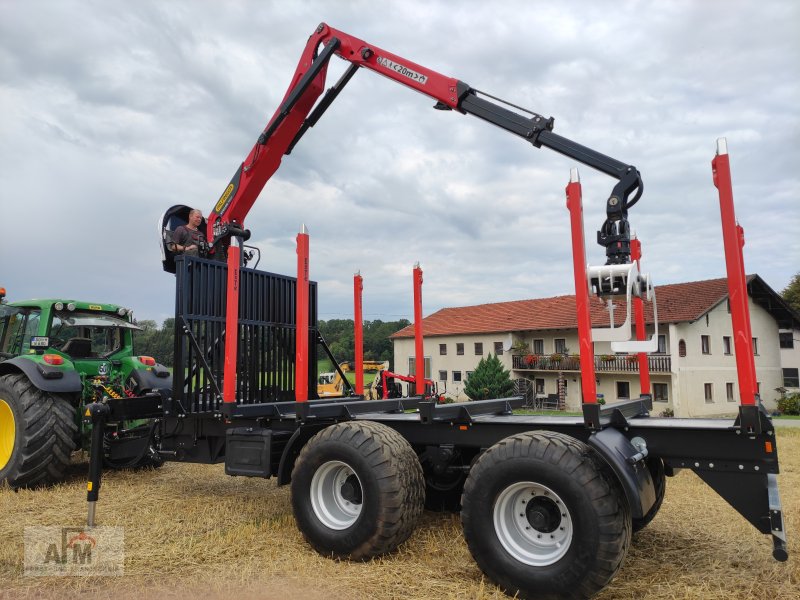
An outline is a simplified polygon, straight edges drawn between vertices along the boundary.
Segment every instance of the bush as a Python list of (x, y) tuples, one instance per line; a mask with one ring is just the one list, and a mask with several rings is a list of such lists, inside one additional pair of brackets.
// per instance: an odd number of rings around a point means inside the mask
[(670, 408), (665, 408), (660, 414), (661, 417), (667, 417), (669, 418), (674, 417), (674, 410)]
[(777, 404), (778, 410), (782, 415), (800, 415), (800, 394), (797, 393), (791, 394), (779, 399)]
[(473, 400), (479, 400), (493, 398), (504, 398), (512, 395), (514, 387), (509, 371), (503, 367), (496, 355), (491, 354), (486, 358), (482, 358), (467, 381), (463, 391)]

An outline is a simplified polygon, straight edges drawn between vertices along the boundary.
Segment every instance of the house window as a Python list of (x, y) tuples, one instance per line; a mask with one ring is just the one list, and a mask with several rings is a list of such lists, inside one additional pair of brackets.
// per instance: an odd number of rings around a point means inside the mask
[(457, 343), (456, 345), (456, 349), (457, 355), (464, 355), (464, 343)]
[(704, 383), (704, 394), (706, 403), (713, 403), (713, 387), (712, 383)]
[(727, 299), (726, 303), (727, 311), (730, 315), (731, 311), (731, 304), (730, 299)]
[(453, 374), (453, 382), (461, 382), (462, 380), (462, 375), (461, 371), (453, 371), (452, 376)]
[(483, 354), (483, 344), (477, 341), (474, 345), (474, 351), (475, 355), (480, 356), (484, 355)]
[(731, 382), (727, 382), (726, 385), (726, 398), (728, 402), (735, 402), (734, 391), (734, 384)]
[(533, 353), (539, 355), (544, 354), (544, 339), (533, 339)]
[(556, 353), (562, 354), (566, 353), (567, 348), (566, 347), (566, 340), (563, 338), (557, 338), (554, 340), (555, 350)]
[(779, 332), (779, 340), (780, 348), (784, 348), (791, 349), (794, 347), (793, 332)]
[(729, 336), (723, 336), (723, 350), (725, 355), (730, 355), (731, 353), (731, 337)]
[(654, 401), (663, 402), (668, 402), (668, 385), (665, 383), (653, 383), (653, 397)]
[(706, 335), (701, 335), (701, 344), (702, 354), (710, 354), (710, 336)]
[(439, 354), (443, 356), (446, 355), (447, 355), (447, 345), (445, 344), (439, 344)]
[(625, 381), (617, 381), (616, 384), (617, 399), (630, 399), (630, 386), (629, 382)]
[(754, 355), (758, 355), (758, 341), (756, 337), (753, 337), (752, 340), (753, 347), (753, 351)]
[(662, 354), (666, 354), (666, 335), (662, 334), (658, 334), (658, 346), (657, 353)]
[(795, 388), (800, 387), (800, 378), (798, 375), (798, 368), (783, 368), (783, 387), (791, 388)]
[(679, 340), (679, 345), (678, 343), (679, 349), (679, 356), (681, 357), (685, 357), (686, 355), (686, 344), (684, 340)]
[(465, 376), (465, 380), (468, 381), (471, 376), (474, 372), (475, 371), (466, 371)]
[(439, 380), (442, 381), (447, 381), (447, 371), (445, 370), (439, 370)]
[[(424, 357), (424, 378), (431, 378), (431, 357)], [(415, 357), (411, 356), (408, 360), (408, 374), (413, 377), (416, 373), (416, 364)]]
[(535, 393), (538, 394), (544, 394), (545, 392), (545, 380), (542, 378), (539, 378), (535, 379)]
[(495, 355), (500, 356), (503, 354), (503, 343), (501, 342), (494, 342), (494, 351)]

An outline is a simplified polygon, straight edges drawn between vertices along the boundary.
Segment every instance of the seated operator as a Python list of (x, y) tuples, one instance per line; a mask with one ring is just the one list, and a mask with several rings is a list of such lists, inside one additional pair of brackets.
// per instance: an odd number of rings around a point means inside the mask
[(199, 256), (201, 247), (205, 244), (205, 238), (204, 234), (199, 228), (203, 218), (201, 210), (193, 209), (189, 213), (188, 224), (177, 227), (173, 233), (172, 238), (174, 245), (175, 252), (193, 256)]

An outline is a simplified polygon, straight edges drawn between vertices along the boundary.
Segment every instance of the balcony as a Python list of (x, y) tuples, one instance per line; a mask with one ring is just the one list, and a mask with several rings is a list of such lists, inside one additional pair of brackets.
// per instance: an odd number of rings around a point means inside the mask
[[(577, 356), (556, 354), (548, 355), (529, 355), (513, 355), (512, 360), (512, 369), (522, 371), (580, 371), (580, 362)], [(638, 355), (594, 355), (594, 368), (597, 373), (608, 372), (625, 372), (638, 373)], [(653, 373), (669, 373), (671, 369), (671, 357), (667, 355), (648, 355), (649, 372)]]

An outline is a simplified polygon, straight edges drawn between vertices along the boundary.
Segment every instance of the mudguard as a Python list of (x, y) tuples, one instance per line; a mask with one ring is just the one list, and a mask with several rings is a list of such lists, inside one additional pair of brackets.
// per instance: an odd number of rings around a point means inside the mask
[(597, 451), (614, 472), (623, 489), (634, 519), (643, 517), (655, 503), (656, 497), (654, 482), (645, 461), (646, 456), (637, 448), (619, 431), (612, 427), (608, 427), (591, 435), (588, 440), (588, 444)]
[(143, 369), (133, 369), (128, 377), (129, 382), (132, 378), (134, 382), (133, 388), (138, 393), (150, 390), (155, 390), (160, 392), (167, 397), (170, 397), (172, 392), (172, 378), (168, 370), (161, 365), (157, 365), (153, 370)]
[(26, 375), (33, 385), (45, 392), (61, 393), (82, 392), (82, 386), (79, 374), (73, 370), (63, 370), (46, 364), (35, 362), (22, 356), (18, 356), (0, 363), (0, 375), (20, 372)]

